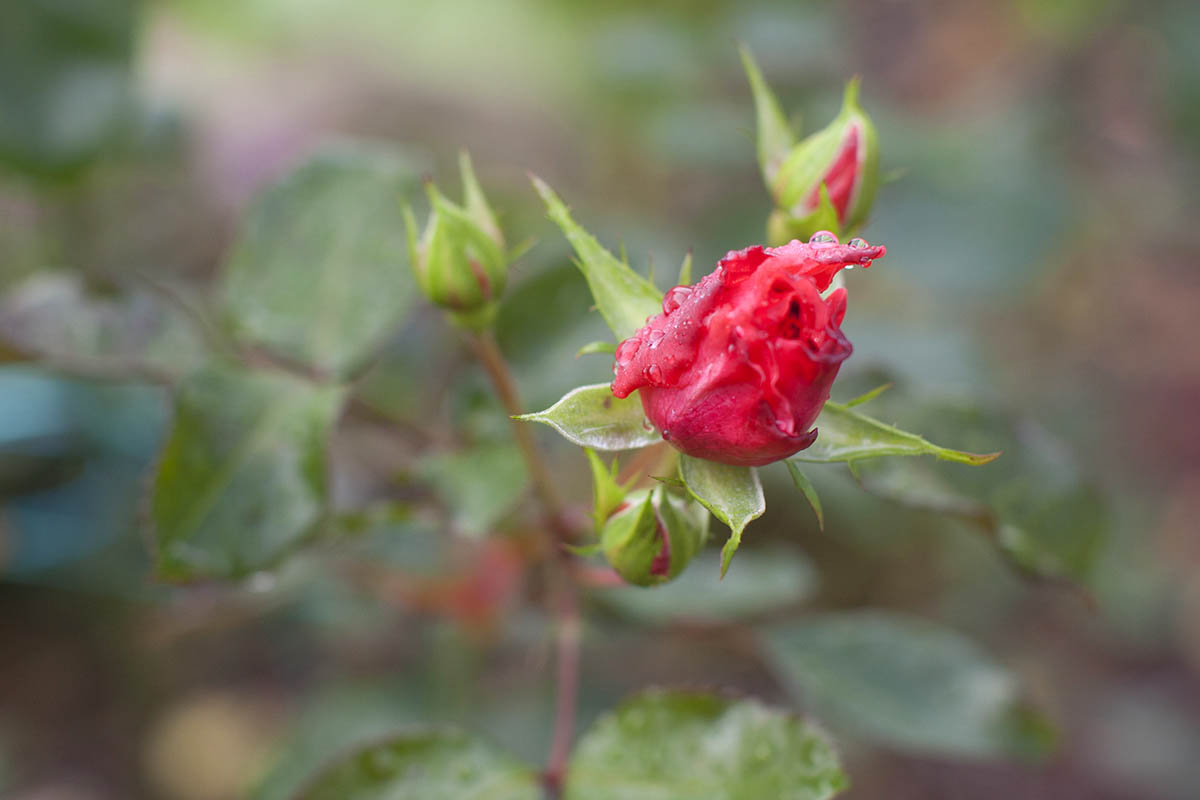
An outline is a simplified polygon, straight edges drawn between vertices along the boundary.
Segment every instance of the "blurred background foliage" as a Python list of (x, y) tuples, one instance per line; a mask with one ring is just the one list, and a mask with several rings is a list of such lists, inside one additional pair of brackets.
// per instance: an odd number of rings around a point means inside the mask
[[(770, 505), (716, 594), (714, 562), (703, 561), (662, 591), (598, 590), (588, 600), (581, 726), (631, 691), (655, 683), (725, 686), (782, 704), (797, 696), (834, 729), (854, 783), (846, 798), (1194, 798), (1200, 782), (1200, 354), (1200, 240), (1191, 219), (1200, 205), (1200, 6), (1185, 0), (897, 0), (847, 3), (326, 0), (23, 0), (0, 7), (0, 778), (0, 793), (15, 798), (287, 798), (323, 757), (410, 720), (457, 721), (536, 763), (545, 752), (552, 714), (548, 643), (515, 521), (525, 482), (504, 418), (465, 350), (436, 312), (403, 302), (413, 291), (406, 264), (341, 273), (351, 344), (316, 334), (289, 357), (354, 377), (352, 396), (333, 432), (330, 497), (305, 480), (326, 456), (308, 439), (331, 427), (329, 398), (206, 366), (214, 325), (259, 342), (290, 312), (304, 331), (306, 284), (269, 282), (310, 262), (256, 249), (255, 230), (237, 234), (253, 197), (327, 139), (375, 141), (355, 157), (390, 160), (366, 179), (415, 186), (423, 173), (453, 184), (456, 151), (467, 148), (510, 237), (541, 240), (516, 266), (498, 327), (530, 408), (544, 408), (575, 385), (608, 380), (608, 359), (574, 353), (605, 333), (583, 282), (525, 179), (529, 169), (549, 179), (598, 238), (669, 279), (690, 247), (701, 270), (729, 250), (760, 241), (769, 203), (754, 162), (752, 103), (734, 43), (746, 41), (784, 102), (814, 129), (835, 113), (844, 79), (859, 73), (890, 172), (864, 236), (890, 251), (868, 274), (850, 274), (847, 332), (856, 350), (834, 395), (840, 400), (892, 380), (870, 413), (954, 446), (1006, 455), (978, 471), (914, 462), (862, 471), (862, 489), (842, 466), (813, 467), (827, 516), (823, 532), (781, 467), (764, 472)], [(280, 490), (291, 513), (327, 516), (323, 541), (284, 561), (292, 540), (257, 541), (237, 581), (163, 585), (145, 538), (193, 530), (146, 484), (183, 440), (275, 429), (308, 431), (296, 451), (267, 448), (246, 469)], [(267, 196), (262, 216), (375, 225), (377, 253), (401, 240), (381, 208), (347, 208), (316, 166), (305, 178), (323, 186), (292, 214), (289, 197)], [(583, 455), (546, 432), (563, 487), (582, 503), (590, 491)], [(908, 702), (864, 718), (861, 699), (890, 681)], [(906, 628), (909, 659), (889, 670), (889, 632)], [(187, 409), (220, 407), (216, 428), (184, 427)], [(263, 509), (230, 501), (221, 512), (250, 526)], [(1019, 755), (1055, 734), (1056, 752), (1034, 764)], [(408, 312), (393, 320), (369, 304), (382, 291)], [(810, 682), (823, 673), (851, 682), (840, 696)], [(958, 666), (940, 684), (922, 654)], [(979, 646), (944, 639), (946, 627), (969, 635)]]

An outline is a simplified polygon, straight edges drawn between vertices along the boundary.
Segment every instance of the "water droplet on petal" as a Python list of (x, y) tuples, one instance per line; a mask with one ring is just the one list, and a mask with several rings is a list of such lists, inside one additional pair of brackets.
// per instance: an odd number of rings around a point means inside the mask
[(860, 237), (854, 237), (847, 242), (846, 245), (852, 248), (861, 249), (869, 247), (867, 241)]
[(650, 330), (647, 336), (647, 341), (651, 348), (657, 348), (665, 336), (665, 331), (660, 329)]
[(809, 244), (835, 244), (839, 242), (837, 238), (831, 231), (819, 231), (811, 236), (809, 240)]
[(677, 286), (668, 291), (663, 300), (662, 306), (664, 314), (670, 314), (680, 306), (692, 293), (692, 288), (685, 286)]
[(616, 364), (621, 367), (627, 366), (636, 354), (641, 345), (641, 340), (635, 337), (622, 341), (616, 352)]
[(644, 369), (643, 374), (648, 381), (653, 385), (661, 385), (663, 381), (663, 372), (660, 366), (656, 364), (652, 364)]

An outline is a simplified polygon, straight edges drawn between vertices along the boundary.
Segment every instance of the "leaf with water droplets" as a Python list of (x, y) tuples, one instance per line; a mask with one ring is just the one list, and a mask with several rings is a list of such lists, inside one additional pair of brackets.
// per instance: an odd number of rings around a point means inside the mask
[(850, 462), (887, 456), (911, 456), (932, 455), (939, 459), (972, 465), (982, 465), (994, 460), (1000, 453), (977, 454), (938, 446), (915, 434), (909, 433), (852, 410), (848, 405), (827, 401), (817, 421), (818, 436), (813, 445), (791, 457), (793, 460), (807, 462)]
[(653, 284), (635, 272), (628, 264), (614, 256), (573, 220), (567, 207), (548, 185), (539, 178), (533, 177), (533, 184), (547, 207), (549, 217), (556, 223), (573, 246), (578, 257), (578, 264), (586, 279), (600, 313), (619, 340), (628, 338), (644, 325), (647, 318), (660, 312), (662, 295)]
[(690, 494), (730, 528), (731, 534), (722, 551), (722, 577), (728, 569), (731, 559), (740, 545), (741, 537), (747, 524), (764, 513), (766, 506), (761, 484), (756, 470), (751, 467), (733, 466), (682, 455), (680, 459), (680, 474)]
[(308, 787), (298, 794), (296, 800), (379, 800), (383, 798), (419, 798), (423, 800), (460, 800), (464, 798), (487, 798), (491, 800), (541, 800), (542, 792), (535, 772), (527, 766), (488, 745), (460, 732), (451, 730), (419, 730), (396, 735), (357, 750), (327, 766)]
[(879, 612), (853, 612), (819, 615), (768, 629), (765, 637), (767, 651), (777, 671), (807, 708), (872, 740), (910, 751), (977, 757), (1039, 755), (1048, 745), (1045, 726), (1033, 724), (1039, 717), (1022, 704), (1018, 679), (965, 637), (930, 622), (902, 615)]
[(622, 399), (614, 396), (608, 383), (575, 388), (549, 408), (540, 412), (521, 415), (515, 419), (544, 423), (551, 426), (569, 440), (578, 445), (608, 451), (640, 448), (662, 442), (661, 436), (646, 419), (639, 399), (635, 395)]
[(596, 722), (579, 740), (568, 767), (564, 800), (760, 800), (780, 798), (791, 800), (828, 800), (848, 785), (833, 747), (821, 729), (799, 717), (750, 699), (738, 700), (707, 692), (675, 690), (651, 690), (634, 696)]

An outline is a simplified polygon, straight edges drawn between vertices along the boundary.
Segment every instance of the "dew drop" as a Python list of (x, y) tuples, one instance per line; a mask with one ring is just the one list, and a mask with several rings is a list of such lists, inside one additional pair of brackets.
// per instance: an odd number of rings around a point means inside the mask
[(661, 385), (663, 380), (663, 373), (661, 367), (656, 364), (652, 364), (644, 369), (643, 374), (648, 381), (654, 385)]
[(638, 337), (633, 337), (622, 342), (616, 352), (616, 364), (621, 367), (627, 366), (632, 360), (641, 345), (641, 341)]
[(668, 291), (663, 300), (662, 306), (664, 314), (670, 314), (675, 310), (692, 294), (692, 288), (685, 286), (677, 286)]
[(860, 249), (867, 248), (869, 245), (866, 240), (860, 237), (854, 237), (847, 242), (846, 245), (851, 248)]
[(649, 332), (647, 336), (647, 341), (652, 349), (658, 347), (665, 336), (665, 331), (658, 329), (654, 329)]
[(838, 241), (837, 237), (830, 231), (819, 231), (811, 236), (809, 240), (809, 244), (836, 244)]

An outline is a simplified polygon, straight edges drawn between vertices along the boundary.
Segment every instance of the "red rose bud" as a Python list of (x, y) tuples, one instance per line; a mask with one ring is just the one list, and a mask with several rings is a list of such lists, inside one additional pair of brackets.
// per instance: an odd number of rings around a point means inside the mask
[(645, 326), (617, 348), (612, 392), (621, 399), (638, 390), (647, 416), (671, 445), (691, 456), (734, 465), (762, 465), (790, 456), (813, 443), (817, 430), (810, 430), (828, 396), (839, 366), (853, 350), (839, 328), (846, 310), (846, 291), (840, 287), (823, 297), (839, 270), (857, 265), (867, 267), (886, 250), (856, 238), (843, 245), (830, 232), (819, 232), (807, 243), (795, 241), (778, 248), (753, 247), (728, 253), (715, 270), (694, 285), (671, 288), (663, 300), (663, 313), (649, 318)]
[(663, 486), (653, 490), (641, 490), (631, 493), (606, 522), (601, 532), (601, 547), (614, 570), (627, 582), (641, 586), (651, 586), (676, 578), (700, 550), (707, 538), (709, 513), (697, 504), (672, 496)]
[(431, 210), (423, 235), (417, 240), (417, 225), (411, 209), (406, 208), (410, 257), (420, 288), (431, 302), (449, 311), (457, 323), (476, 329), (486, 327), (493, 318), (497, 300), (502, 293), (507, 279), (508, 260), (501, 231), (474, 174), (469, 157), (464, 152), (460, 158), (464, 189), (464, 206), (455, 205), (430, 182), (426, 184)]
[(874, 127), (858, 103), (859, 80), (854, 78), (846, 87), (841, 113), (828, 125), (796, 145), (781, 163), (768, 185), (789, 227), (776, 229), (782, 233), (808, 234), (818, 227), (827, 227), (835, 217), (837, 230), (850, 232), (865, 222), (871, 208), (878, 182), (878, 141)]

